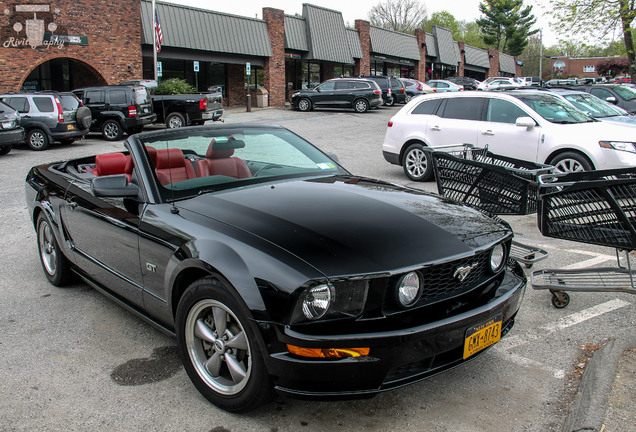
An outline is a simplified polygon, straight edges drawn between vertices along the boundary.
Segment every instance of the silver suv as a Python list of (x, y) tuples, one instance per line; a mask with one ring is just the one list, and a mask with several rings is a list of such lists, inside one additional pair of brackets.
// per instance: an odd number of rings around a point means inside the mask
[(26, 144), (33, 150), (46, 150), (52, 142), (57, 141), (67, 145), (83, 137), (88, 133), (92, 120), (90, 110), (82, 105), (81, 101), (71, 93), (44, 91), (32, 93), (12, 93), (0, 95), (0, 100), (18, 111), (21, 125), (25, 129)]

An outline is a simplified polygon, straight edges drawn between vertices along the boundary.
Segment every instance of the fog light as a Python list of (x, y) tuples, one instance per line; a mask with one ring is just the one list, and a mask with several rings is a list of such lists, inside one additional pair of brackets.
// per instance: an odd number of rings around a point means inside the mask
[(505, 247), (501, 244), (499, 244), (493, 248), (491, 252), (490, 259), (490, 266), (492, 271), (495, 272), (499, 270), (502, 266), (504, 262), (505, 254)]
[(421, 294), (422, 281), (420, 275), (416, 272), (409, 272), (401, 277), (397, 285), (397, 300), (402, 307), (410, 307), (418, 300)]
[(302, 311), (306, 318), (312, 320), (318, 319), (324, 316), (328, 310), (332, 302), (335, 298), (335, 292), (333, 287), (329, 284), (324, 284), (310, 288), (305, 294), (302, 305)]
[(287, 347), (289, 352), (298, 356), (316, 358), (343, 358), (367, 356), (370, 352), (370, 348), (305, 348), (287, 344)]

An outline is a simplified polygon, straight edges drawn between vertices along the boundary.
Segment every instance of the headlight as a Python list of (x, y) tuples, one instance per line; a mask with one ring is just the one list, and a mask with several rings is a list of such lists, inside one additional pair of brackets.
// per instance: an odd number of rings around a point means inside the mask
[(505, 248), (503, 244), (499, 244), (493, 248), (490, 255), (490, 267), (493, 272), (500, 270), (504, 263), (505, 259), (506, 252)]
[(366, 300), (369, 284), (368, 280), (352, 280), (336, 281), (332, 283), (323, 283), (304, 289), (299, 296), (291, 316), (291, 322), (296, 323), (315, 320), (348, 317), (355, 317), (362, 313)]
[(15, 120), (11, 120), (13, 121), (4, 121), (0, 123), (2, 129), (12, 129), (16, 127), (17, 125)]
[(296, 92), (292, 93), (292, 98), (297, 96), (301, 93), (299, 92)]
[(420, 274), (416, 272), (409, 272), (401, 277), (397, 282), (396, 287), (396, 295), (398, 303), (401, 307), (407, 308), (415, 304), (421, 295), (422, 291), (422, 278)]
[(632, 152), (636, 152), (636, 145), (634, 142), (620, 141), (600, 141), (599, 144), (601, 148), (606, 148), (624, 151)]

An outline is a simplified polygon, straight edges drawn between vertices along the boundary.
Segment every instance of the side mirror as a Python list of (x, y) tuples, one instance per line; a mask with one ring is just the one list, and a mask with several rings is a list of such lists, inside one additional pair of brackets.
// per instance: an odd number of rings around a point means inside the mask
[(140, 194), (140, 190), (138, 186), (128, 182), (128, 177), (124, 174), (118, 174), (116, 175), (112, 175), (94, 178), (91, 183), (91, 187), (93, 194), (97, 197), (124, 198), (137, 198)]
[(536, 122), (530, 117), (520, 117), (516, 119), (515, 125), (519, 127), (525, 127), (528, 131), (536, 126)]
[(617, 104), (618, 101), (617, 101), (616, 97), (612, 96), (605, 98), (606, 101), (613, 104)]

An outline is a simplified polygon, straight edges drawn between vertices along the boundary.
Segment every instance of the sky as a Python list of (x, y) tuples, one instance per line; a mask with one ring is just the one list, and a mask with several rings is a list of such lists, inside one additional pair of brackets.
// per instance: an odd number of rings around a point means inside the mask
[[(323, 0), (244, 0), (212, 2), (208, 0), (160, 0), (165, 2), (185, 5), (248, 17), (262, 18), (262, 7), (269, 7), (282, 9), (287, 15), (302, 14), (302, 4), (307, 3), (342, 12), (345, 23), (353, 26), (356, 19), (368, 19), (368, 13), (372, 7), (380, 2), (380, 0), (363, 1)], [(433, 0), (420, 0), (426, 6), (429, 18), (432, 13), (445, 10), (449, 12), (458, 20), (473, 21), (480, 17), (478, 5), (483, 0), (451, 0), (446, 2)], [(537, 18), (537, 28), (541, 28), (543, 33), (543, 43), (545, 47), (557, 44), (557, 36), (549, 27), (549, 19), (540, 6), (536, 6), (537, 2), (526, 0), (524, 5), (533, 5), (533, 13)]]

